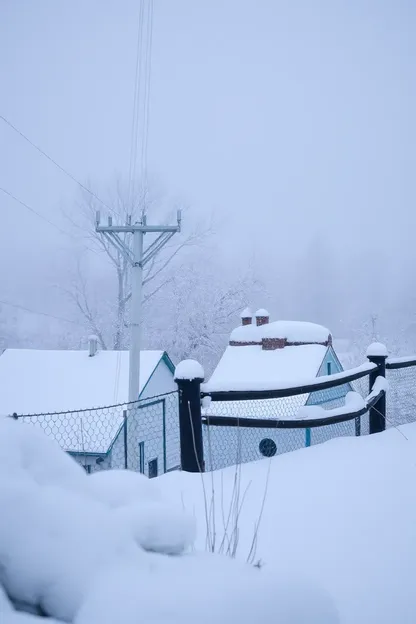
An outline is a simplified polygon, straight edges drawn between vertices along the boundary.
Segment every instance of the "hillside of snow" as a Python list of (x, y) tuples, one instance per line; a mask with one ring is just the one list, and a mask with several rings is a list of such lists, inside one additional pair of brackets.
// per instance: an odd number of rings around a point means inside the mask
[(204, 552), (203, 529), (199, 537), (201, 547), (195, 546), (196, 529), (202, 527), (201, 518), (183, 507), (180, 490), (187, 485), (196, 486), (197, 482), (183, 473), (175, 475), (169, 496), (163, 491), (170, 481), (152, 480), (130, 471), (108, 471), (89, 475), (40, 430), (9, 418), (0, 418), (0, 624), (42, 624), (44, 614), (55, 621), (77, 624), (191, 624), (231, 624), (251, 624), (257, 621), (272, 622), (276, 624), (338, 624), (340, 620), (330, 595), (301, 569), (281, 570), (278, 574), (222, 555)]
[[(167, 498), (173, 501), (182, 498), (185, 509), (193, 512), (198, 520), (197, 548), (208, 546), (222, 552), (237, 550), (236, 557), (244, 562), (248, 557), (276, 578), (303, 574), (325, 588), (334, 599), (342, 624), (414, 624), (416, 617), (414, 598), (414, 582), (416, 578), (416, 423), (376, 435), (353, 438), (337, 438), (326, 443), (258, 462), (203, 475), (171, 473), (160, 478), (160, 487)], [(299, 600), (308, 602), (303, 592), (299, 590)]]

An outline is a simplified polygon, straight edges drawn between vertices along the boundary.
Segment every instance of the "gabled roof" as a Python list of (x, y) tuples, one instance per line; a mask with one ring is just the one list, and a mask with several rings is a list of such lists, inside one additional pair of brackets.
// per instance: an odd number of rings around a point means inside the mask
[[(0, 414), (39, 414), (34, 417), (27, 417), (22, 420), (39, 427), (56, 440), (65, 451), (77, 454), (105, 455), (109, 452), (123, 425), (123, 407), (105, 409), (106, 406), (128, 402), (129, 355), (128, 351), (100, 351), (92, 357), (85, 351), (34, 350), (28, 349), (7, 349), (0, 357)], [(162, 351), (142, 351), (140, 366), (140, 390), (141, 396), (158, 365), (163, 362), (173, 374), (174, 366), (166, 353)], [(69, 414), (72, 410), (86, 410)], [(94, 407), (102, 408), (95, 411)]]
[[(310, 381), (317, 376), (328, 350), (329, 330), (324, 327), (312, 323), (291, 321), (277, 321), (259, 326), (255, 325), (238, 326), (230, 335), (230, 343), (223, 355), (212, 376), (203, 389), (207, 391), (246, 391), (277, 389)], [(252, 401), (226, 402), (213, 402), (205, 411), (205, 415), (288, 419), (295, 418), (300, 408), (307, 402), (309, 395), (304, 394), (285, 398)], [(264, 349), (262, 343), (265, 339), (284, 339), (288, 342), (284, 348)]]
[[(228, 346), (211, 378), (205, 386), (204, 391), (258, 390), (275, 389), (284, 386), (297, 385), (303, 381), (307, 382), (317, 376), (328, 349), (322, 345), (315, 344), (289, 347), (268, 351), (257, 345), (249, 346)], [(252, 418), (291, 419), (296, 418), (300, 408), (307, 403), (309, 393), (277, 399), (267, 399), (252, 401), (211, 402), (210, 406), (204, 411), (204, 415), (228, 416)]]
[[(93, 357), (89, 357), (88, 351), (17, 349), (7, 349), (0, 357), (0, 414), (38, 414), (53, 412), (88, 409), (96, 407), (128, 402), (129, 356), (128, 351), (99, 351)], [(162, 359), (173, 373), (173, 366), (166, 354), (162, 351), (142, 351), (140, 363), (140, 392), (142, 392)]]
[(260, 345), (228, 346), (206, 386), (207, 391), (257, 390), (276, 389), (283, 385), (297, 385), (301, 380), (309, 381), (317, 375), (328, 348), (318, 344), (312, 345), (289, 346), (282, 349), (270, 350), (264, 350)]

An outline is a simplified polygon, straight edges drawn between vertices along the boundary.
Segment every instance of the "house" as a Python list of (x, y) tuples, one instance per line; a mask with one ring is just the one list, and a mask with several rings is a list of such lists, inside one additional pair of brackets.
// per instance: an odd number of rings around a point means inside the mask
[(177, 467), (179, 460), (178, 410), (175, 381), (173, 377), (174, 365), (164, 351), (142, 351), (140, 363), (140, 395), (137, 403), (128, 405), (129, 355), (127, 351), (98, 351), (96, 337), (90, 337), (88, 350), (60, 350), (6, 349), (0, 356), (0, 414), (9, 415), (16, 413), (24, 421), (42, 427), (47, 434), (55, 438), (62, 448), (76, 458), (88, 472), (104, 468), (126, 466), (153, 476)]
[[(232, 331), (227, 348), (208, 382), (204, 385), (204, 392), (269, 390), (306, 384), (317, 377), (341, 372), (343, 368), (334, 350), (332, 336), (328, 329), (314, 323), (290, 321), (279, 321), (271, 322), (267, 310), (261, 309), (256, 312), (253, 319), (251, 311), (247, 308), (241, 315), (241, 325)], [(235, 453), (237, 446), (241, 461), (249, 461), (304, 446), (335, 436), (330, 427), (309, 430), (299, 429), (272, 429), (210, 427), (209, 446), (205, 455), (212, 455), (212, 465), (216, 468), (236, 462)], [(352, 389), (348, 383), (335, 388), (283, 398), (272, 399), (212, 402), (204, 408), (204, 416), (232, 416), (237, 417), (288, 420), (297, 419), (300, 408), (305, 405), (320, 405), (327, 410), (344, 404), (345, 395)], [(347, 428), (353, 435), (353, 424), (346, 423)], [(231, 462), (229, 454), (234, 454)]]

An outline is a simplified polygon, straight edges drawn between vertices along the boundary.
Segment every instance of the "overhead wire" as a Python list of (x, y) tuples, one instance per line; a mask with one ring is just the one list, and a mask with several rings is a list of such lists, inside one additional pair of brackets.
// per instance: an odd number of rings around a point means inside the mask
[(84, 327), (85, 325), (79, 322), (62, 317), (48, 313), (31, 309), (19, 304), (13, 303), (9, 301), (0, 300), (0, 304), (25, 311), (33, 314), (50, 318), (79, 326)]
[(62, 229), (56, 224), (27, 204), (23, 201), (18, 198), (10, 192), (4, 188), (0, 186), (0, 191), (11, 198), (32, 213), (56, 229), (61, 233), (67, 236), (73, 237), (71, 234)]
[(151, 81), (152, 59), (153, 29), (153, 0), (149, 0), (148, 7), (148, 16), (147, 20), (148, 26), (146, 54), (145, 63), (145, 86), (143, 112), (143, 131), (141, 157), (141, 167), (140, 176), (142, 188), (142, 199), (144, 210), (146, 210), (145, 199), (146, 201), (147, 185), (147, 169), (148, 147), (149, 128), (150, 106), (150, 93)]
[[(40, 213), (6, 189), (0, 186), (0, 191), (9, 197), (36, 216), (53, 227), (62, 234), (71, 238), (77, 241), (81, 240), (81, 238), (76, 236), (65, 230), (52, 221), (47, 217)], [(86, 248), (93, 253), (99, 255), (98, 251), (86, 246)]]
[(40, 147), (32, 141), (20, 130), (11, 122), (7, 118), (0, 114), (0, 119), (5, 123), (18, 134), (43, 156), (47, 159), (63, 173), (79, 186), (81, 188), (88, 193), (97, 200), (100, 204), (106, 208), (111, 212), (115, 214), (114, 209), (109, 206), (102, 200), (92, 191), (77, 179), (54, 159), (50, 156)]
[(128, 193), (129, 209), (131, 209), (135, 194), (135, 179), (137, 163), (138, 138), (139, 126), (140, 101), (142, 78), (142, 73), (141, 69), (143, 44), (144, 16), (144, 0), (140, 0), (136, 49), (136, 62), (135, 71), (134, 90), (133, 107), (131, 135), (129, 171), (128, 188)]

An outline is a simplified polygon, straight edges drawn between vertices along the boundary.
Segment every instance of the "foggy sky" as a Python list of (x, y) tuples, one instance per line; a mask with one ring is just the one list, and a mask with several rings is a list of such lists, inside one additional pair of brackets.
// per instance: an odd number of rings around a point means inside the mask
[[(155, 0), (149, 147), (149, 169), (170, 193), (191, 205), (196, 214), (207, 215), (213, 211), (221, 218), (216, 242), (231, 259), (254, 253), (258, 266), (271, 271), (286, 257), (294, 263), (317, 234), (331, 240), (340, 256), (374, 258), (374, 249), (383, 248), (387, 258), (399, 250), (403, 258), (391, 262), (389, 279), (406, 281), (403, 265), (412, 273), (415, 214), (415, 98), (416, 4), (411, 0)], [(0, 112), (80, 180), (91, 180), (91, 187), (103, 195), (117, 173), (128, 174), (138, 3), (131, 0), (0, 0)], [(58, 282), (73, 254), (73, 242), (0, 193), (0, 258), (3, 268), (0, 286), (23, 300), (29, 291), (43, 301), (48, 285)], [(65, 229), (62, 207), (71, 212), (79, 189), (0, 121), (0, 184)]]

